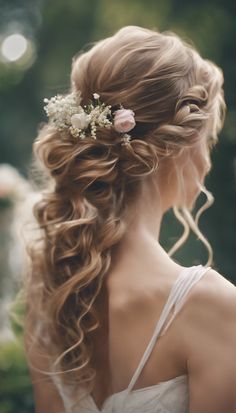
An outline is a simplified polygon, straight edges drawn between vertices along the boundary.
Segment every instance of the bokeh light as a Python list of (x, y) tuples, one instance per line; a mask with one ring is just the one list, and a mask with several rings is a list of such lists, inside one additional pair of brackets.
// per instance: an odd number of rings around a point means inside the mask
[(9, 61), (13, 62), (18, 60), (26, 53), (28, 45), (28, 41), (27, 40), (22, 34), (17, 33), (8, 36), (3, 40), (1, 48), (1, 52), (4, 58)]

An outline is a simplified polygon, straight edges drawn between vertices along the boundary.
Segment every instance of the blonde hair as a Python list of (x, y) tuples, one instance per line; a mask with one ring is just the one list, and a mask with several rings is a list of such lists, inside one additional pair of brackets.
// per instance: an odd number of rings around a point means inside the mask
[[(100, 128), (97, 132), (97, 140), (89, 139), (80, 140), (62, 139), (58, 131), (48, 124), (42, 126), (33, 145), (35, 160), (39, 170), (46, 177), (41, 200), (34, 205), (34, 213), (41, 235), (28, 247), (31, 260), (31, 266), (25, 282), (28, 309), (25, 330), (32, 331), (50, 358), (52, 367), (59, 366), (58, 373), (64, 383), (73, 382), (82, 386), (87, 383), (88, 392), (92, 388), (96, 372), (91, 363), (93, 352), (92, 334), (100, 325), (95, 303), (111, 264), (112, 247), (119, 243), (126, 231), (125, 212), (138, 196), (144, 177), (152, 175), (158, 168), (160, 161), (169, 157), (176, 158), (186, 146), (190, 148), (201, 139), (206, 139), (209, 149), (215, 145), (224, 120), (225, 108), (222, 70), (212, 62), (201, 57), (194, 47), (178, 37), (175, 33), (168, 31), (162, 33), (134, 26), (129, 26), (121, 29), (112, 36), (98, 42), (88, 51), (81, 53), (72, 60), (71, 91), (81, 90), (83, 99), (82, 104), (86, 105), (94, 92), (99, 93), (102, 101), (114, 106), (121, 102), (125, 108), (131, 108), (135, 113), (136, 127), (131, 131), (132, 139), (128, 146), (120, 145), (120, 135), (115, 131)], [(213, 197), (200, 182), (199, 187), (207, 195), (207, 200), (194, 219), (189, 208), (173, 206), (174, 213), (184, 227), (183, 235), (168, 253), (172, 255), (187, 239), (190, 229), (204, 242), (212, 259), (211, 246), (198, 227), (199, 216), (213, 201)], [(179, 166), (176, 171), (180, 186), (184, 185)], [(39, 316), (42, 320), (41, 327), (37, 329)]]

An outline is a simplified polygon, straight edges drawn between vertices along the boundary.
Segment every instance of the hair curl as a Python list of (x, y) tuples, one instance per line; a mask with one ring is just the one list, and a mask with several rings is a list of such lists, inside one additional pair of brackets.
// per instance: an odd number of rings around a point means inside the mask
[[(110, 268), (112, 247), (121, 240), (126, 230), (125, 212), (138, 196), (144, 177), (153, 175), (162, 159), (169, 157), (175, 158), (186, 146), (191, 147), (200, 139), (207, 139), (208, 147), (212, 148), (216, 143), (225, 117), (225, 108), (222, 71), (211, 61), (201, 58), (196, 50), (172, 32), (167, 31), (162, 33), (134, 26), (121, 28), (115, 35), (98, 42), (88, 51), (73, 58), (70, 91), (81, 89), (83, 100), (81, 104), (87, 104), (93, 92), (99, 93), (102, 101), (110, 105), (121, 103), (135, 112), (136, 125), (132, 132), (132, 140), (126, 145), (121, 145), (118, 133), (113, 130), (101, 129), (97, 131), (97, 140), (87, 139), (76, 141), (63, 138), (49, 123), (42, 126), (33, 145), (35, 164), (46, 178), (41, 189), (42, 197), (33, 207), (39, 235), (28, 247), (31, 263), (25, 282), (28, 309), (25, 330), (30, 331), (49, 357), (52, 367), (59, 366), (62, 380), (82, 385), (86, 384), (90, 392), (96, 372), (91, 363), (93, 352), (93, 333), (100, 325), (95, 303), (103, 284), (103, 280)], [(200, 215), (213, 201), (213, 196), (201, 184), (201, 189), (207, 196), (207, 202), (198, 212), (195, 221), (187, 208), (172, 207), (176, 216), (184, 227), (184, 234), (169, 252), (170, 256), (186, 241), (190, 227), (205, 244), (211, 255), (211, 247), (199, 229), (197, 223)], [(181, 185), (181, 171), (177, 170), (179, 181)]]

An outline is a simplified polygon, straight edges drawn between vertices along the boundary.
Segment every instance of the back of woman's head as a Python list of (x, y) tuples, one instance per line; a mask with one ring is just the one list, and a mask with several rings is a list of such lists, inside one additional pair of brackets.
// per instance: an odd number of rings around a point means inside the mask
[[(99, 93), (103, 101), (112, 105), (122, 102), (125, 106), (134, 109), (137, 124), (133, 136), (162, 147), (166, 145), (178, 149), (182, 145), (190, 145), (199, 138), (197, 130), (205, 124), (206, 116), (211, 115), (215, 123), (220, 121), (216, 111), (222, 107), (222, 90), (223, 78), (221, 70), (212, 62), (202, 59), (198, 53), (175, 34), (171, 32), (160, 33), (135, 26), (128, 26), (118, 31), (114, 36), (100, 41), (89, 51), (74, 59), (71, 76), (73, 88), (81, 90), (85, 104), (95, 90)], [(167, 125), (186, 126), (186, 128), (174, 130), (170, 137), (170, 132), (159, 134), (159, 127)], [(210, 131), (211, 136), (216, 137), (217, 128), (215, 124)], [(189, 139), (190, 129), (192, 127), (192, 134)], [(195, 111), (195, 115), (187, 116)]]
[[(29, 312), (29, 324), (34, 327), (34, 321), (41, 313), (43, 322), (42, 327), (51, 344), (47, 347), (47, 340), (43, 343), (52, 360), (56, 359), (62, 371), (73, 369), (70, 376), (79, 383), (92, 381), (95, 373), (91, 366), (93, 332), (100, 324), (94, 303), (110, 267), (112, 247), (121, 240), (126, 230), (125, 211), (131, 207), (139, 195), (143, 184), (158, 172), (158, 167), (168, 159), (178, 159), (178, 154), (191, 149), (200, 141), (204, 140), (210, 150), (217, 141), (217, 136), (223, 124), (225, 108), (222, 71), (212, 62), (201, 58), (197, 51), (172, 32), (158, 32), (134, 26), (121, 28), (115, 35), (98, 42), (88, 51), (80, 54), (73, 59), (71, 79), (71, 92), (81, 90), (82, 105), (88, 105), (93, 93), (98, 93), (102, 102), (115, 108), (119, 104), (134, 111), (136, 124), (130, 133), (131, 139), (126, 145), (121, 143), (121, 134), (113, 128), (97, 128), (97, 139), (75, 139), (69, 134), (62, 136), (52, 124), (46, 124), (41, 128), (34, 144), (34, 153), (40, 167), (48, 177), (41, 201), (34, 206), (34, 213), (43, 236), (32, 244), (30, 252), (32, 260), (31, 276), (26, 283), (27, 287)], [(185, 208), (185, 218), (189, 225), (205, 241), (198, 228)], [(206, 247), (210, 248), (205, 239)]]

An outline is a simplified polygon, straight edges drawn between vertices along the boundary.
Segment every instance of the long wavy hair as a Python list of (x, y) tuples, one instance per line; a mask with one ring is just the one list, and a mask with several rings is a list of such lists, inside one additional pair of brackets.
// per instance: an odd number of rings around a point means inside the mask
[[(120, 145), (120, 134), (112, 129), (101, 128), (97, 130), (97, 140), (87, 138), (76, 141), (69, 136), (63, 137), (50, 123), (43, 123), (33, 144), (33, 165), (42, 178), (40, 185), (41, 198), (34, 204), (33, 211), (35, 219), (34, 231), (38, 234), (27, 247), (30, 259), (25, 281), (27, 312), (25, 330), (43, 354), (47, 355), (51, 367), (47, 374), (54, 374), (65, 384), (75, 384), (86, 388), (88, 392), (93, 388), (96, 371), (92, 363), (94, 351), (93, 335), (100, 325), (99, 313), (96, 308), (96, 302), (110, 268), (113, 248), (119, 243), (127, 230), (126, 213), (140, 194), (141, 187), (158, 169), (160, 163), (168, 157), (175, 161), (183, 150), (193, 147), (202, 138), (207, 144), (206, 156), (210, 162), (210, 152), (218, 140), (218, 134), (222, 127), (225, 115), (225, 107), (222, 70), (214, 63), (201, 57), (194, 47), (171, 31), (160, 32), (134, 26), (128, 26), (121, 29), (112, 36), (97, 42), (87, 51), (76, 55), (72, 61), (71, 84), (69, 92), (80, 90), (82, 94), (82, 105), (86, 105), (94, 92), (99, 93), (102, 101), (110, 105), (122, 104), (126, 108), (131, 108), (135, 113), (136, 127), (131, 131), (132, 139), (129, 145)], [(173, 210), (184, 229), (182, 236), (168, 253), (172, 255), (187, 239), (191, 228), (203, 242), (209, 253), (208, 265), (212, 262), (212, 251), (211, 246), (198, 227), (198, 219), (202, 212), (212, 204), (214, 198), (201, 182), (197, 182), (198, 187), (206, 194), (206, 201), (194, 218), (188, 206), (173, 205)], [(180, 189), (184, 194), (183, 172), (179, 163), (175, 170)]]

